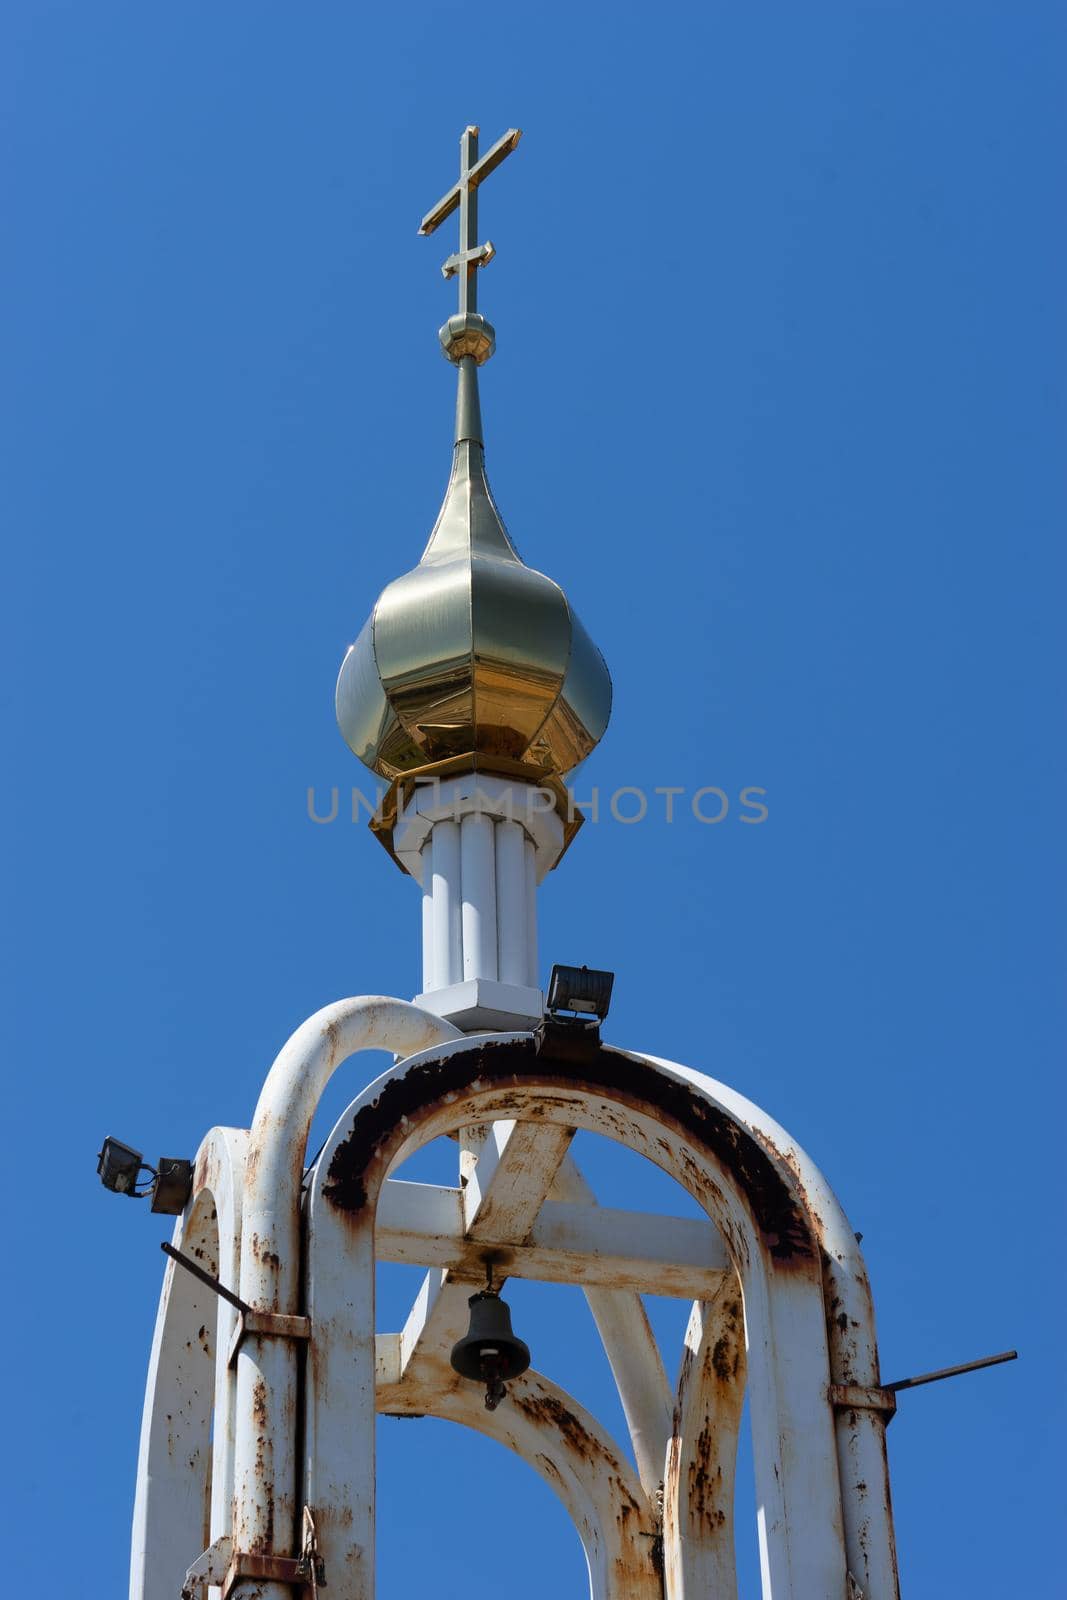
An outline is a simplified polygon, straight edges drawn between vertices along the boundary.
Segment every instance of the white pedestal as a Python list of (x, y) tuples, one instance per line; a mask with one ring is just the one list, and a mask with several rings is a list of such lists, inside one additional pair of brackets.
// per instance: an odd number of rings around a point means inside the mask
[(397, 856), (423, 887), (423, 991), (415, 1002), (466, 1031), (526, 1028), (540, 1024), (544, 999), (538, 985), (536, 885), (559, 858), (564, 846), (564, 831), (551, 794), (519, 781), (472, 774), (415, 789), (398, 821), (393, 838)]
[(538, 1026), (543, 1018), (544, 1007), (543, 994), (539, 989), (501, 983), (485, 979), (474, 979), (414, 996), (415, 1004), (450, 1022), (465, 1032), (524, 1030)]

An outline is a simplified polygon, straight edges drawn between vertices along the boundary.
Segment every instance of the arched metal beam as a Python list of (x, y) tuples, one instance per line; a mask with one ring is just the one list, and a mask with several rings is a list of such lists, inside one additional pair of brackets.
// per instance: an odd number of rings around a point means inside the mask
[(661, 1600), (657, 1529), (638, 1479), (599, 1425), (573, 1397), (533, 1370), (509, 1384), (507, 1400), (494, 1412), (486, 1411), (479, 1388), (460, 1379), (441, 1361), (425, 1361), (399, 1383), (378, 1386), (377, 1411), (394, 1414), (427, 1414), (459, 1423), (501, 1443), (525, 1460), (559, 1497), (572, 1518), (586, 1554), (592, 1600)]
[(736, 1600), (736, 1558), (734, 1532), (734, 1480), (738, 1435), (745, 1390), (746, 1367), (743, 1307), (740, 1280), (730, 1275), (712, 1300), (694, 1303), (686, 1333), (673, 1430), (667, 1457), (664, 1499), (665, 1600)]
[[(231, 1307), (171, 1260), (165, 1270), (146, 1385), (132, 1535), (130, 1600), (175, 1600), (189, 1564), (228, 1523), (232, 1485), (233, 1387), (226, 1359), (235, 1313)], [(206, 1136), (197, 1155), (192, 1196), (174, 1231), (173, 1243), (231, 1289), (237, 1286), (243, 1169), (248, 1134), (243, 1130), (215, 1128)]]
[[(529, 1116), (618, 1138), (669, 1171), (702, 1204), (727, 1241), (744, 1288), (765, 1592), (776, 1600), (840, 1600), (846, 1584), (819, 1253), (792, 1178), (700, 1076), (606, 1047), (578, 1062), (558, 1056), (542, 1036), (506, 1035), (461, 1042), (407, 1061), (366, 1089), (333, 1132), (311, 1187), (309, 1210), (310, 1307), (315, 1329), (310, 1358), (308, 1470), (324, 1543), (349, 1600), (368, 1600), (373, 1592), (373, 1217), (378, 1191), (390, 1166), (433, 1137), (474, 1121)], [(335, 1281), (333, 1261), (345, 1259), (344, 1281)], [(869, 1600), (895, 1600), (886, 1589)], [(358, 1459), (356, 1482), (352, 1478), (352, 1450)]]
[[(293, 1034), (276, 1059), (261, 1091), (249, 1139), (240, 1260), (240, 1296), (255, 1309), (287, 1315), (299, 1314), (301, 1188), (309, 1129), (323, 1090), (338, 1067), (356, 1051), (381, 1048), (405, 1056), (439, 1042), (462, 1037), (452, 1025), (403, 1001), (371, 996), (342, 1000), (317, 1012)], [(235, 1550), (288, 1557), (297, 1542), (296, 1455), (297, 1355), (291, 1340), (255, 1335), (244, 1339), (237, 1360), (233, 1538)], [(291, 1600), (288, 1586), (274, 1581), (238, 1580), (232, 1594), (264, 1600)]]
[[(655, 1494), (664, 1478), (664, 1453), (671, 1434), (672, 1405), (662, 1358), (640, 1294), (623, 1290), (585, 1287), (584, 1292), (618, 1389), (642, 1484), (649, 1497)], [(594, 1192), (570, 1155), (559, 1168), (552, 1191), (555, 1199), (596, 1204)]]
[[(792, 1184), (794, 1192), (810, 1218), (822, 1261), (831, 1383), (876, 1392), (881, 1384), (873, 1299), (860, 1243), (829, 1183), (815, 1163), (784, 1128), (748, 1098), (694, 1070), (650, 1056), (646, 1059), (682, 1075), (697, 1086), (704, 1086), (749, 1131)], [(835, 1434), (847, 1555), (851, 1579), (865, 1600), (897, 1597), (899, 1586), (886, 1447), (887, 1417), (875, 1392), (870, 1406), (836, 1407)]]

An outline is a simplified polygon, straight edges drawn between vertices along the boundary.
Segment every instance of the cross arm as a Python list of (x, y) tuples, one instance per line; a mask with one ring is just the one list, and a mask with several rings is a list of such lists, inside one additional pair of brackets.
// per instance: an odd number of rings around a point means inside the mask
[[(379, 1250), (386, 1248), (386, 1236), (391, 1224), (403, 1234), (419, 1224), (476, 1242), (495, 1237), (522, 1241), (526, 1239), (572, 1141), (573, 1129), (503, 1120), (487, 1126), (465, 1127), (460, 1134), (461, 1189), (455, 1190), (408, 1184), (395, 1189), (389, 1179), (382, 1197), (387, 1210), (375, 1227)], [(446, 1266), (430, 1267), (397, 1346), (399, 1382), (415, 1359), (446, 1351), (465, 1328), (472, 1281), (454, 1277)], [(476, 1256), (476, 1279), (485, 1272), (484, 1247)], [(498, 1289), (507, 1276), (498, 1263), (495, 1274)]]
[(524, 1244), (503, 1228), (479, 1240), (471, 1238), (464, 1224), (462, 1191), (388, 1179), (380, 1196), (375, 1230), (378, 1259), (447, 1268), (458, 1278), (479, 1287), (484, 1280), (486, 1256), (492, 1256), (499, 1272), (510, 1276), (688, 1298), (707, 1298), (717, 1291), (730, 1265), (719, 1233), (710, 1223), (694, 1219), (625, 1212), (583, 1204), (545, 1202)]
[(524, 1122), (498, 1121), (483, 1129), (466, 1130), (462, 1156), (464, 1224), (467, 1237), (476, 1241), (505, 1239), (520, 1245), (526, 1240), (573, 1139), (573, 1130), (558, 1126)]
[(457, 184), (453, 185), (421, 221), (418, 231), (420, 236), (429, 236), (459, 207), (464, 180), (473, 189), (486, 179), (516, 147), (521, 137), (521, 129), (509, 129)]
[(458, 207), (460, 200), (460, 185), (456, 183), (423, 218), (418, 230), (419, 236), (427, 236), (433, 233), (452, 213)]
[(472, 186), (476, 187), (489, 176), (516, 147), (521, 137), (521, 130), (513, 128), (507, 131), (474, 166), (471, 170), (469, 180)]
[(488, 241), (471, 249), (454, 253), (446, 259), (442, 266), (442, 274), (446, 279), (452, 277), (462, 267), (484, 267), (492, 260), (496, 252), (492, 241)]

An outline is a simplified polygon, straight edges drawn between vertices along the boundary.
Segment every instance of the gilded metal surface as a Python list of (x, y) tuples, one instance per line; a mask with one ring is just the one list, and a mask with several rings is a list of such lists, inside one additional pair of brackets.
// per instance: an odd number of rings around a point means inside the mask
[(487, 265), (496, 253), (491, 241), (478, 244), (478, 187), (516, 147), (521, 137), (521, 130), (509, 129), (484, 156), (479, 159), (479, 128), (470, 124), (464, 131), (460, 144), (460, 177), (422, 221), (419, 230), (420, 235), (431, 235), (458, 207), (459, 213), (459, 250), (448, 257), (442, 268), (445, 278), (456, 276), (459, 290), (458, 308), (461, 315), (475, 312), (477, 300), (477, 270)]
[[(490, 772), (498, 761), (556, 775), (566, 774), (588, 755), (606, 729), (611, 703), (610, 677), (602, 659), (557, 583), (522, 563), (504, 528), (486, 479), (482, 443), (468, 436), (456, 443), (451, 477), (437, 521), (418, 567), (389, 584), (342, 666), (337, 688), (337, 716), (347, 743), (366, 765), (391, 780), (426, 765), (462, 757)], [(473, 361), (461, 364), (461, 383), (474, 384)]]
[(474, 772), (502, 778), (513, 778), (524, 784), (530, 784), (553, 795), (555, 810), (563, 826), (563, 846), (555, 865), (562, 859), (585, 820), (584, 812), (570, 804), (567, 789), (551, 771), (497, 758), (488, 760), (477, 756), (455, 758), (412, 769), (394, 779), (380, 802), (377, 814), (369, 819), (368, 826), (402, 871), (408, 870), (394, 849), (394, 833), (401, 813), (418, 786)]
[(516, 146), (520, 133), (511, 129), (479, 162), (477, 127), (466, 128), (461, 143), (460, 179), (423, 221), (420, 232), (430, 233), (458, 208), (461, 251), (449, 262), (460, 283), (460, 309), (441, 330), (442, 346), (457, 368), (458, 390), (453, 467), (442, 506), (419, 566), (388, 585), (341, 667), (336, 694), (337, 719), (350, 749), (374, 771), (392, 781), (445, 762), (485, 771), (530, 773), (530, 781), (565, 776), (589, 754), (608, 726), (612, 689), (606, 666), (557, 583), (523, 563), (509, 539), (485, 475), (477, 369), (494, 351), (494, 330), (475, 310), (476, 268), (491, 257), (477, 242), (477, 192), (480, 184)]
[(439, 339), (445, 358), (457, 365), (467, 356), (472, 357), (478, 366), (483, 365), (495, 352), (495, 330), (478, 312), (452, 315), (439, 330)]

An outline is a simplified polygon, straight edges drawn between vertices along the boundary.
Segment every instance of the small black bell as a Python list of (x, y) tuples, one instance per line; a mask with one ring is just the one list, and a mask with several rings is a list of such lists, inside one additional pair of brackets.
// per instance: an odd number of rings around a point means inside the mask
[(517, 1377), (530, 1367), (530, 1352), (526, 1344), (514, 1335), (511, 1325), (510, 1308), (492, 1288), (490, 1275), (488, 1288), (469, 1297), (470, 1324), (467, 1334), (456, 1343), (451, 1352), (451, 1366), (460, 1375), (486, 1384), (485, 1406), (493, 1411), (505, 1394), (505, 1381)]

